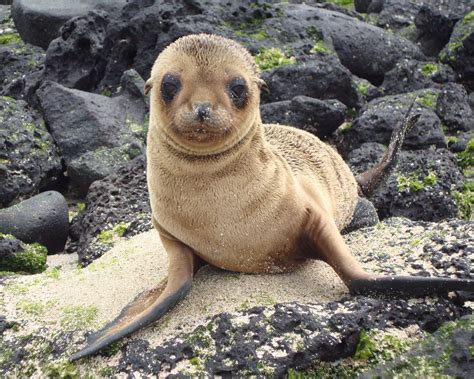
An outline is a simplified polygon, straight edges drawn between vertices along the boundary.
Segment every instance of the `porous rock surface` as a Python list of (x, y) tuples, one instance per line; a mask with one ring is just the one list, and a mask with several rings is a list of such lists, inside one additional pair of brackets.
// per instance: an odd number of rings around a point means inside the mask
[(24, 101), (18, 101), (9, 97), (0, 97), (0, 207), (5, 207), (15, 201), (19, 201), (46, 189), (57, 181), (62, 172), (61, 158), (53, 139), (46, 129), (43, 119), (35, 112), (29, 109)]
[(72, 221), (72, 242), (68, 249), (70, 252), (78, 251), (80, 264), (87, 265), (99, 257), (110, 248), (110, 244), (101, 243), (97, 238), (102, 231), (111, 229), (118, 224), (126, 225), (126, 235), (132, 235), (151, 228), (151, 211), (148, 198), (148, 192), (145, 172), (146, 168), (145, 156), (141, 155), (122, 167), (115, 173), (108, 176), (102, 180), (94, 182), (89, 191), (86, 200), (87, 208)]

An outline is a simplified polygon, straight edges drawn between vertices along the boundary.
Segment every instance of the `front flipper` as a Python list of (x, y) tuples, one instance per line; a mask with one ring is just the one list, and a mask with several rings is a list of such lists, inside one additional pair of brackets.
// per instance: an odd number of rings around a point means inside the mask
[(71, 356), (70, 362), (95, 353), (114, 342), (159, 319), (179, 301), (185, 297), (191, 288), (193, 274), (197, 268), (197, 259), (190, 248), (178, 241), (175, 241), (162, 237), (163, 244), (169, 256), (169, 263), (168, 278), (163, 281), (160, 285), (139, 295), (126, 307), (122, 311), (119, 316), (109, 323), (103, 328), (97, 332), (88, 337), (86, 347)]
[(351, 294), (358, 295), (378, 295), (399, 296), (420, 297), (435, 294), (445, 294), (449, 292), (456, 291), (474, 292), (474, 280), (466, 279), (421, 277), (409, 276), (385, 276), (371, 279), (356, 279), (351, 281), (349, 287)]

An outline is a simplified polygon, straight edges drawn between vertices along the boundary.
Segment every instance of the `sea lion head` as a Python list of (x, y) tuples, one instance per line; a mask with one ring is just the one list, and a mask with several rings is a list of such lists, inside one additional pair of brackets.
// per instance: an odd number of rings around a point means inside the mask
[(236, 42), (216, 35), (198, 34), (180, 38), (168, 46), (158, 57), (152, 69), (151, 78), (147, 81), (145, 91), (151, 93), (151, 109), (152, 121), (158, 129), (154, 132), (163, 133), (169, 143), (179, 150), (196, 155), (204, 155), (215, 154), (226, 150), (235, 145), (253, 130), (260, 121), (259, 106), (260, 86), (262, 82), (259, 75), (259, 70), (249, 52)]

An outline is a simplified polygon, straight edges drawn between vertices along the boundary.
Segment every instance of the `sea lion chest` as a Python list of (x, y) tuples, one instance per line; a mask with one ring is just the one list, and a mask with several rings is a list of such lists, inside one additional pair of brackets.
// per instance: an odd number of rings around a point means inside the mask
[(243, 272), (278, 272), (290, 270), (303, 259), (304, 253), (300, 248), (301, 234), (305, 220), (304, 201), (294, 194), (298, 192), (293, 188), (296, 184), (291, 176), (286, 175), (281, 164), (275, 162), (257, 171), (247, 166), (210, 175), (177, 175), (157, 165), (149, 165), (148, 172), (151, 204), (155, 221), (164, 231), (189, 246), (204, 260), (220, 268)]

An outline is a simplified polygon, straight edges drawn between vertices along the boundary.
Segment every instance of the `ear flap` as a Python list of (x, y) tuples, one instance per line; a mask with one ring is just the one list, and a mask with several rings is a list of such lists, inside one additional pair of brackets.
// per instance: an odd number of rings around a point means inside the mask
[(257, 82), (259, 89), (265, 91), (266, 93), (270, 93), (269, 87), (263, 79), (259, 78)]
[(144, 90), (145, 95), (148, 95), (153, 85), (152, 80), (152, 78), (150, 78), (146, 81), (145, 85)]

